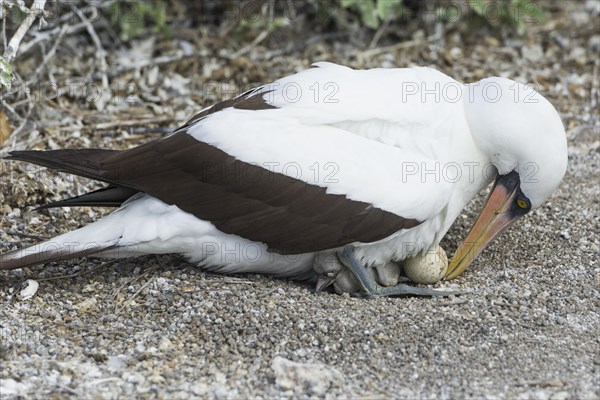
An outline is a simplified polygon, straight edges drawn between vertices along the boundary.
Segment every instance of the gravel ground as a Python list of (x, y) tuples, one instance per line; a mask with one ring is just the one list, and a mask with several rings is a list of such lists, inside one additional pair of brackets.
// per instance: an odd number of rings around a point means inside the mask
[[(246, 44), (231, 43), (202, 29), (177, 29), (174, 40), (141, 39), (130, 51), (125, 45), (110, 50), (107, 65), (117, 69), (131, 60), (173, 54), (189, 48), (201, 56), (155, 67), (144, 67), (110, 75), (111, 82), (123, 87), (135, 83), (134, 102), (114, 101), (116, 96), (92, 102), (77, 93), (39, 101), (23, 131), (1, 149), (0, 155), (12, 148), (129, 147), (151, 139), (195, 111), (246, 86), (274, 79), (305, 67), (315, 60), (330, 60), (356, 67), (432, 65), (465, 82), (496, 74), (534, 84), (556, 105), (564, 119), (570, 144), (569, 167), (564, 182), (552, 199), (499, 238), (454, 285), (472, 292), (453, 298), (403, 298), (366, 300), (326, 293), (315, 294), (310, 285), (260, 276), (224, 276), (208, 274), (175, 257), (166, 256), (105, 263), (92, 259), (0, 273), (0, 398), (50, 398), (256, 398), (295, 397), (428, 399), (433, 398), (600, 399), (600, 224), (598, 76), (599, 60), (598, 2), (549, 2), (549, 22), (534, 24), (523, 37), (484, 29), (474, 34), (459, 26), (442, 26), (441, 37), (433, 25), (412, 29), (411, 45), (395, 46), (403, 35), (386, 32), (372, 50), (366, 50), (373, 33), (340, 36), (273, 34), (241, 56), (234, 54)], [(65, 209), (35, 212), (33, 206), (92, 188), (91, 183), (16, 163), (2, 163), (1, 221), (0, 244), (2, 251), (65, 231), (97, 218), (109, 210)], [(96, 71), (95, 57), (72, 57), (88, 38), (83, 34), (67, 36), (48, 68), (58, 83)], [(481, 197), (467, 208), (442, 244), (451, 253), (467, 231), (482, 203)], [(31, 299), (23, 299), (18, 293), (24, 279), (35, 279), (41, 286)], [(120, 121), (154, 119), (153, 130), (124, 129)], [(34, 57), (23, 57), (20, 72), (37, 68)], [(219, 90), (194, 91), (217, 81)]]

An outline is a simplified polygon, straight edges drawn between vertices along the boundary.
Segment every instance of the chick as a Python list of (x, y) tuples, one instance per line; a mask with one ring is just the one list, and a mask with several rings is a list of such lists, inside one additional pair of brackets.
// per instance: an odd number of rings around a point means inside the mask
[[(318, 280), (316, 286), (316, 293), (332, 285), (337, 294), (348, 293), (351, 295), (358, 295), (364, 291), (364, 289), (351, 271), (341, 263), (335, 251), (326, 251), (316, 254), (313, 267), (318, 276)], [(399, 282), (401, 268), (399, 264), (394, 262), (390, 262), (384, 265), (380, 265), (367, 269), (372, 276), (381, 286), (394, 286)]]

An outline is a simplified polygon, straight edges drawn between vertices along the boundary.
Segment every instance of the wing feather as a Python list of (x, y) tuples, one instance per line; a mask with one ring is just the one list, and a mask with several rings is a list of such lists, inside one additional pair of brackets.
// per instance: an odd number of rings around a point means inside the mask
[[(201, 219), (210, 221), (221, 231), (265, 243), (274, 251), (287, 254), (294, 254), (318, 251), (338, 247), (355, 242), (373, 242), (384, 238), (402, 229), (408, 229), (419, 224), (418, 220), (402, 217), (374, 207), (368, 203), (348, 199), (344, 195), (327, 193), (325, 188), (307, 183), (236, 159), (218, 148), (199, 141), (185, 133), (181, 132), (129, 150), (119, 151), (95, 150), (16, 151), (10, 154), (12, 159), (26, 161), (106, 182), (112, 185), (146, 193), (168, 204), (175, 205)], [(253, 178), (252, 185), (234, 173), (223, 172), (227, 166), (234, 171), (246, 170)], [(368, 231), (359, 228), (368, 225)], [(221, 173), (214, 173), (215, 166)]]

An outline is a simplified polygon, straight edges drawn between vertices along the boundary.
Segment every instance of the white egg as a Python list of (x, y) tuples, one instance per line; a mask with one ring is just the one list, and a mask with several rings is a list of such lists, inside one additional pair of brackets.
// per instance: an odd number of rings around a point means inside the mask
[(416, 283), (427, 284), (435, 283), (443, 279), (447, 271), (448, 265), (448, 260), (445, 251), (438, 245), (433, 245), (427, 252), (419, 254), (415, 257), (403, 261), (404, 274), (412, 281)]

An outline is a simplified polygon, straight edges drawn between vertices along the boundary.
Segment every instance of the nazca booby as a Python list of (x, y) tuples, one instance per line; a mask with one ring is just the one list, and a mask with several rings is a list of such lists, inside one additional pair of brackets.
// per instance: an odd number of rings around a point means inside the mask
[[(124, 151), (96, 149), (10, 152), (9, 159), (24, 161), (107, 183), (103, 189), (45, 206), (115, 206), (118, 210), (95, 222), (42, 243), (1, 255), (0, 269), (10, 269), (82, 256), (125, 257), (149, 254), (179, 253), (205, 269), (226, 273), (252, 272), (291, 277), (311, 277), (315, 255), (333, 251), (343, 266), (349, 268), (366, 295), (435, 294), (432, 290), (390, 283), (385, 288), (364, 271), (421, 254), (440, 241), (467, 203), (491, 182), (495, 183), (480, 217), (450, 263), (446, 279), (456, 278), (491, 240), (520, 217), (543, 204), (559, 185), (567, 166), (566, 134), (558, 112), (544, 97), (527, 86), (505, 78), (491, 78), (465, 85), (434, 69), (423, 68), (356, 70), (322, 61), (311, 68), (260, 87), (205, 109), (167, 136)], [(339, 271), (322, 271), (334, 281)]]

